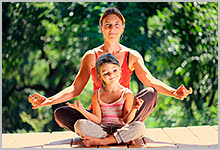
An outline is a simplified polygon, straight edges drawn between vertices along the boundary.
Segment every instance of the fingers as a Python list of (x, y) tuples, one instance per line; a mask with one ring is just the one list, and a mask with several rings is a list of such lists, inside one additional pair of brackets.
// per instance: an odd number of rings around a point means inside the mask
[(141, 99), (135, 98), (135, 101), (133, 105), (134, 107), (135, 108), (139, 110), (142, 105), (144, 101)]
[(189, 89), (189, 94), (192, 94), (193, 90), (190, 86)]
[(182, 100), (188, 96), (190, 93), (191, 95), (193, 91), (191, 87), (190, 86), (188, 91), (184, 85), (181, 85), (174, 93), (173, 91), (173, 95), (177, 98), (178, 98)]
[(38, 97), (36, 98), (40, 98), (42, 96), (37, 93), (34, 93), (32, 97), (33, 98)]
[(80, 100), (78, 100), (77, 106), (79, 107), (81, 104)]
[(31, 104), (33, 101), (33, 99), (31, 95), (29, 95), (28, 100)]

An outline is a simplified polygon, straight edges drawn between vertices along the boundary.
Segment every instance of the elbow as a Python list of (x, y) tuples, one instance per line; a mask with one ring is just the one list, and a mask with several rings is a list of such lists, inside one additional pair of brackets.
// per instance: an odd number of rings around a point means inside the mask
[(131, 122), (131, 118), (130, 120), (124, 119), (124, 123), (127, 124)]
[(75, 85), (71, 85), (70, 87), (69, 85), (69, 93), (72, 93), (73, 94), (73, 98), (79, 96), (81, 92), (80, 90), (76, 90), (79, 88), (75, 88)]
[(154, 87), (156, 84), (157, 83), (155, 78), (152, 78), (146, 77), (145, 81), (141, 83), (145, 83), (143, 84), (147, 87)]
[(134, 117), (131, 118), (125, 117), (124, 116), (123, 120), (125, 124), (126, 124), (130, 123), (133, 119)]
[(97, 119), (96, 122), (96, 124), (100, 125), (101, 123), (101, 119)]

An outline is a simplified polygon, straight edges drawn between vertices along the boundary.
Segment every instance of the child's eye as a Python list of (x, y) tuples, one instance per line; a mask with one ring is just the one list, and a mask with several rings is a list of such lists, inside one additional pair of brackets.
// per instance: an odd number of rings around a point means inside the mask
[(104, 75), (108, 75), (110, 73), (107, 72), (105, 73), (104, 74)]
[(113, 72), (116, 72), (117, 70), (118, 69), (114, 69)]

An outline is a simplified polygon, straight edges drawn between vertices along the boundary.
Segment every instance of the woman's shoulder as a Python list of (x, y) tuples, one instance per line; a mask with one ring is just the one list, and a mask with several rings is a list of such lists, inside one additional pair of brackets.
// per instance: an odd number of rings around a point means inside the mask
[(95, 61), (96, 59), (96, 53), (99, 51), (101, 46), (97, 46), (99, 47), (96, 47), (85, 52), (85, 55), (84, 53), (82, 61), (83, 60), (85, 59), (86, 60), (94, 61), (93, 60)]
[(131, 56), (136, 57), (137, 57), (141, 56), (139, 52), (138, 51), (127, 47), (123, 45), (120, 45), (124, 51), (128, 51), (129, 52)]

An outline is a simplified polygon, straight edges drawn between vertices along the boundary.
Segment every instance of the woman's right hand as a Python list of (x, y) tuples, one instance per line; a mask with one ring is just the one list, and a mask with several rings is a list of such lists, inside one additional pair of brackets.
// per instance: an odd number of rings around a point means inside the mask
[(35, 93), (31, 96), (30, 94), (28, 98), (29, 101), (32, 105), (33, 106), (32, 109), (36, 109), (40, 107), (45, 106), (51, 105), (51, 100), (50, 100), (43, 96), (37, 93)]

